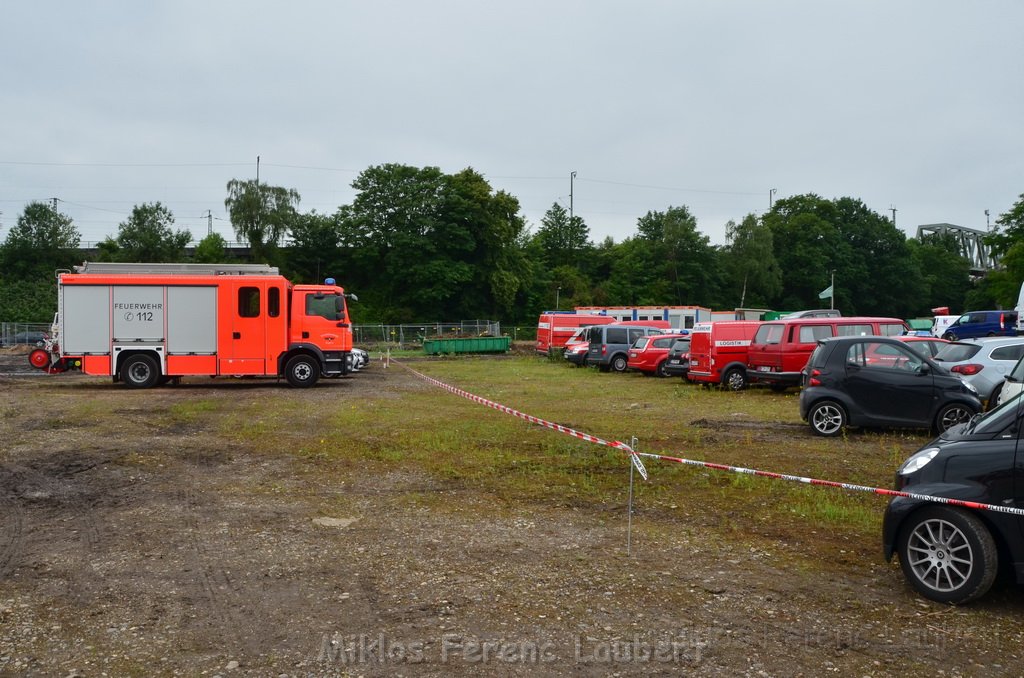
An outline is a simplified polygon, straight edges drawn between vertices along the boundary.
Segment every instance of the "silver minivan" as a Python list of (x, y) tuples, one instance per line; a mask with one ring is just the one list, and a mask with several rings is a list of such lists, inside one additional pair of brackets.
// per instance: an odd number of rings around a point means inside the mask
[(637, 325), (612, 325), (591, 326), (587, 330), (587, 339), (589, 346), (586, 361), (587, 365), (596, 365), (603, 372), (613, 371), (618, 372), (626, 372), (628, 361), (628, 350), (639, 337), (664, 333), (668, 330), (656, 327)]

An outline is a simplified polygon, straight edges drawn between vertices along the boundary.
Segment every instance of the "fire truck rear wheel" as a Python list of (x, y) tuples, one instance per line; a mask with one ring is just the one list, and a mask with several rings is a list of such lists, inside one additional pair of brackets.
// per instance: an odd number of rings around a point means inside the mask
[(286, 378), (290, 385), (294, 387), (310, 387), (316, 384), (320, 376), (320, 371), (318, 363), (313, 357), (304, 355), (298, 355), (291, 358), (286, 365)]
[(150, 356), (140, 354), (127, 357), (121, 367), (121, 379), (128, 388), (150, 388), (157, 384), (160, 377), (160, 371), (155, 359)]

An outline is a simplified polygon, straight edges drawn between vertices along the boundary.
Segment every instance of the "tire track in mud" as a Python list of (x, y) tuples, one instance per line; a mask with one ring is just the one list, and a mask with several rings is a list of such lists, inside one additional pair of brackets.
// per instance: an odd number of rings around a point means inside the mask
[(199, 592), (199, 598), (205, 601), (210, 616), (206, 619), (199, 619), (200, 623), (206, 622), (206, 626), (211, 627), (220, 640), (220, 647), (229, 653), (243, 650), (248, 653), (259, 652), (255, 640), (247, 637), (239, 631), (244, 627), (243, 621), (234, 603), (242, 592), (227, 571), (213, 564), (213, 558), (209, 551), (199, 523), (197, 493), (193, 487), (189, 487), (178, 493), (177, 498), (183, 510), (183, 523), (186, 529), (189, 552), (185, 570), (193, 577), (193, 585)]
[(24, 547), (25, 536), (24, 531), (24, 511), (18, 501), (5, 497), (0, 497), (0, 507), (3, 513), (3, 529), (0, 533), (0, 580), (5, 579), (11, 575), (16, 567), (21, 553)]
[[(72, 598), (84, 606), (92, 603), (89, 595), (101, 589), (105, 578), (92, 560), (104, 551), (103, 524), (98, 515), (99, 505), (98, 494), (87, 480), (78, 481), (79, 475), (114, 461), (124, 455), (119, 454), (94, 459), (77, 457), (39, 466), (0, 466), (0, 488), (7, 496), (0, 496), (0, 507), (3, 511), (3, 527), (0, 531), (0, 579), (9, 576), (17, 566), (17, 561), (25, 548), (26, 536), (33, 526), (50, 540), (80, 542), (81, 548), (72, 550), (81, 562), (70, 590)], [(118, 488), (104, 486), (101, 493), (104, 499), (116, 502)], [(70, 527), (64, 527), (66, 519), (70, 521)]]

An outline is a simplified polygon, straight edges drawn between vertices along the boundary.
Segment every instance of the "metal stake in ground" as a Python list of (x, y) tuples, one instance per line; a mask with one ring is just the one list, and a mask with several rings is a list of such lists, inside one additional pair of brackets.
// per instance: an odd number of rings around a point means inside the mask
[(639, 457), (635, 452), (639, 440), (635, 436), (631, 438), (631, 450), (629, 455), (631, 460), (629, 482), (628, 505), (627, 532), (627, 556), (631, 556), (631, 530), (633, 507), (633, 499), (634, 469), (638, 471), (644, 480), (646, 481), (648, 477), (646, 469)]

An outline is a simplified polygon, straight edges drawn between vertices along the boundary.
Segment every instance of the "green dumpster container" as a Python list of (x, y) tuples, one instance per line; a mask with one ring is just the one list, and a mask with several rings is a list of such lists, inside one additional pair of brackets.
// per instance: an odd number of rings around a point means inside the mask
[(424, 341), (424, 352), (429, 355), (477, 353), (503, 353), (509, 351), (511, 346), (511, 337), (474, 337), (472, 338), (438, 339), (431, 339)]

